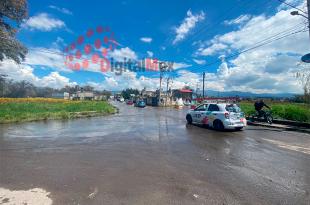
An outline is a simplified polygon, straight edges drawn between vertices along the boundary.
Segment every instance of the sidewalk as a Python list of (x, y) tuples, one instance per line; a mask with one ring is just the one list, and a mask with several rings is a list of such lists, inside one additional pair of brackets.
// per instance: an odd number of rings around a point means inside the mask
[(255, 122), (247, 121), (248, 125), (257, 126), (262, 126), (266, 127), (273, 128), (281, 129), (289, 131), (294, 131), (308, 133), (310, 134), (310, 129), (305, 127), (300, 127), (288, 125), (278, 124), (274, 123), (270, 124), (263, 122)]

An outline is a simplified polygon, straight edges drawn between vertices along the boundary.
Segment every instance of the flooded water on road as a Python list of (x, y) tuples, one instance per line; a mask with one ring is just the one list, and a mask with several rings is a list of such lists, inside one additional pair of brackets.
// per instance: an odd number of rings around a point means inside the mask
[[(120, 109), (120, 113), (110, 116), (78, 119), (62, 121), (58, 120), (0, 125), (0, 187), (11, 190), (28, 190), (39, 187), (47, 191), (55, 204), (146, 204), (303, 204), (308, 204), (310, 183), (309, 179), (310, 159), (309, 154), (297, 150), (287, 149), (283, 144), (289, 145), (293, 142), (310, 148), (310, 136), (302, 133), (288, 132), (252, 127), (240, 132), (220, 132), (192, 125), (187, 125), (185, 118), (186, 109), (178, 110), (171, 108), (157, 108), (153, 107), (139, 108), (119, 103), (115, 103)], [(281, 146), (274, 145), (274, 141), (281, 142)]]

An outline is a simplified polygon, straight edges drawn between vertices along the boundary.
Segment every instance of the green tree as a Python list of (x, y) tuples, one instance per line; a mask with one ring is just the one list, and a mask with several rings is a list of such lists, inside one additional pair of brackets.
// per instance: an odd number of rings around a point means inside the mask
[(5, 79), (6, 75), (2, 74), (0, 74), (0, 96), (3, 97), (4, 97), (5, 93), (6, 77)]
[(301, 84), (303, 88), (304, 92), (304, 101), (309, 104), (310, 104), (310, 69), (307, 65), (303, 66), (301, 70), (297, 72), (297, 74), (296, 76)]
[(0, 61), (2, 61), (6, 58), (14, 60), (17, 63), (21, 63), (22, 59), (23, 61), (28, 50), (15, 38), (16, 36), (17, 30), (22, 22), (27, 16), (27, 0), (0, 0), (0, 40)]
[(121, 93), (125, 100), (126, 99), (130, 99), (131, 96), (129, 95), (133, 94), (137, 96), (137, 94), (138, 96), (140, 92), (138, 91), (140, 90), (134, 89), (128, 88), (130, 89), (123, 90), (122, 93)]

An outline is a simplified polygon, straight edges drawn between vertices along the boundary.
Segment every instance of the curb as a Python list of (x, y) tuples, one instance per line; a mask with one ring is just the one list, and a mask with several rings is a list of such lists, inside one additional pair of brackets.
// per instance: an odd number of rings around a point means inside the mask
[(310, 134), (310, 129), (299, 127), (290, 126), (284, 125), (267, 124), (261, 123), (252, 122), (248, 121), (248, 125), (257, 126), (261, 126), (271, 128), (275, 128), (284, 130), (289, 131), (295, 131), (299, 132), (308, 133)]
[[(273, 123), (281, 125), (285, 125), (293, 127), (299, 127), (303, 128), (310, 129), (310, 123), (304, 122), (295, 121), (289, 120), (277, 119), (273, 119)], [(258, 122), (258, 123), (262, 122), (266, 122), (265, 121), (264, 119), (255, 119), (255, 123)], [(245, 118), (249, 121), (251, 119), (248, 117)]]

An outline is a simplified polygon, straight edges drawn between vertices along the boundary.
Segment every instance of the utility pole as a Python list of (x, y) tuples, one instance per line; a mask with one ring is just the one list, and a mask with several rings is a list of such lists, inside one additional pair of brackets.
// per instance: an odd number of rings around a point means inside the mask
[(161, 103), (161, 92), (162, 84), (163, 72), (161, 68), (160, 69), (160, 83), (159, 92), (159, 96), (158, 101), (159, 99), (159, 106)]
[(202, 96), (203, 94), (203, 100), (205, 96), (205, 72), (203, 72), (203, 91)]
[(198, 98), (198, 90), (199, 82), (197, 82), (196, 85), (196, 98)]
[(308, 15), (308, 24), (309, 34), (309, 38), (310, 36), (310, 12), (309, 14), (310, 10), (310, 0), (307, 0), (307, 9), (308, 13), (307, 11)]
[(169, 85), (170, 77), (168, 77), (167, 80), (166, 91), (166, 95), (165, 104), (167, 107), (168, 93)]
[(172, 105), (173, 95), (172, 96), (173, 92), (172, 87), (173, 83), (173, 79), (174, 78), (170, 77), (170, 82), (169, 80), (170, 84), (170, 90), (169, 88), (170, 93), (169, 91), (170, 99), (170, 105)]

